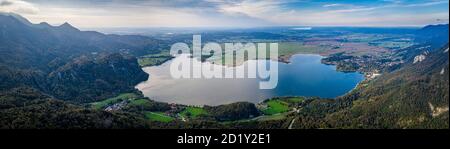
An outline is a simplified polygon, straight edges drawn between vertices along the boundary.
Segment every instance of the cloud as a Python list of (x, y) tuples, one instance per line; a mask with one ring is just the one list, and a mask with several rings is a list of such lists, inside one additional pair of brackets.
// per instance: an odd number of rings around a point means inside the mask
[(340, 4), (337, 3), (333, 4), (326, 4), (321, 7), (332, 7), (343, 6), (343, 4)]
[(40, 10), (32, 4), (31, 3), (19, 0), (0, 0), (0, 11), (7, 12), (11, 12), (21, 14), (35, 14)]
[(399, 4), (403, 3), (403, 0), (382, 0), (382, 1), (391, 3), (395, 4)]
[(1, 3), (0, 1), (0, 6), (8, 6), (13, 4), (13, 2), (9, 1), (2, 1)]
[[(300, 0), (179, 0), (129, 0), (125, 1), (120, 0), (9, 0), (0, 0), (0, 11), (16, 12), (28, 18), (33, 22), (47, 21), (51, 24), (56, 24), (68, 22), (80, 27), (191, 27), (225, 27), (232, 26), (243, 27), (278, 25), (347, 25), (351, 26), (366, 25), (410, 25), (414, 24), (421, 25), (428, 21), (448, 18), (448, 8), (440, 7), (449, 0), (427, 0), (421, 1), (389, 0), (379, 0), (375, 2), (362, 1), (358, 2), (342, 1), (335, 3), (329, 3), (322, 1)], [(413, 12), (414, 7), (423, 7), (420, 12)]]
[(450, 2), (447, 0), (443, 0), (445, 1), (434, 1), (422, 3), (419, 3), (406, 5), (403, 7), (421, 7), (430, 6), (442, 4), (447, 4)]
[(328, 13), (351, 13), (365, 11), (370, 11), (375, 10), (381, 8), (385, 8), (383, 7), (360, 7), (362, 8), (357, 8), (341, 9), (328, 11)]
[(79, 2), (73, 5), (73, 2), (63, 3), (55, 3), (49, 4), (45, 2), (41, 1), (37, 4), (42, 11), (35, 15), (24, 15), (35, 23), (43, 21), (49, 22), (50, 24), (57, 25), (65, 22), (69, 22), (78, 27), (90, 28), (93, 27), (239, 27), (262, 26), (270, 23), (261, 19), (250, 17), (246, 15), (227, 15), (220, 12), (217, 7), (222, 4), (231, 2), (226, 2), (218, 1), (207, 3), (200, 3), (199, 1), (179, 0), (180, 4), (174, 1), (169, 2), (163, 1), (129, 1), (125, 2), (121, 1), (108, 1), (104, 0), (99, 3), (94, 1), (90, 5), (80, 3), (90, 3), (87, 1)]
[(247, 15), (251, 17), (256, 17), (260, 18), (263, 15), (268, 15), (268, 13), (271, 13), (279, 10), (280, 9), (279, 5), (284, 3), (282, 2), (284, 1), (269, 1), (271, 0), (266, 1), (246, 0), (242, 0), (244, 1), (236, 2), (221, 3), (217, 6), (219, 10), (219, 11), (225, 14), (229, 14), (231, 15), (236, 14), (240, 14)]

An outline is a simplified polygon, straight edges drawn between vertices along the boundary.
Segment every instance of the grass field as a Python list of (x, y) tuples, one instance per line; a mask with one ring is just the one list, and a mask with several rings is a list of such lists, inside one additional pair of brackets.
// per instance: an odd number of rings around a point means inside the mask
[(300, 103), (304, 101), (305, 99), (302, 97), (291, 97), (293, 98), (289, 98), (285, 99), (286, 102), (293, 103)]
[(347, 40), (349, 42), (367, 42), (365, 43), (371, 42), (383, 39), (388, 37), (384, 35), (370, 34), (363, 34), (355, 33), (353, 34), (340, 36), (340, 38)]
[(149, 103), (151, 102), (147, 99), (134, 99), (136, 100), (131, 100), (129, 104), (129, 106), (135, 106), (144, 105)]
[(163, 51), (165, 52), (155, 54), (151, 54), (139, 57), (138, 60), (138, 62), (141, 67), (148, 66), (152, 66), (159, 65), (171, 59), (172, 57), (169, 53), (168, 51)]
[(318, 54), (322, 52), (324, 52), (325, 48), (323, 48), (307, 45), (302, 44), (304, 43), (298, 42), (281, 42), (283, 43), (279, 43), (279, 56), (290, 56), (296, 54)]
[(271, 115), (279, 113), (281, 113), (289, 111), (289, 107), (287, 103), (279, 100), (271, 100), (266, 102), (267, 106), (267, 108), (261, 111), (263, 112), (263, 113), (267, 115)]
[(186, 109), (181, 112), (180, 115), (182, 115), (184, 117), (192, 118), (196, 118), (202, 115), (206, 115), (208, 114), (207, 111), (202, 108), (198, 107), (186, 107)]
[[(308, 45), (304, 45), (303, 43), (299, 42), (282, 42), (278, 44), (278, 56), (291, 56), (295, 54), (318, 54), (327, 50), (326, 48)], [(213, 57), (215, 56), (208, 58), (208, 61), (213, 62), (217, 64), (222, 64), (228, 66), (233, 66), (233, 56), (226, 56), (228, 57), (223, 56), (219, 57)], [(236, 62), (237, 67), (245, 62), (244, 56), (244, 53), (242, 50), (236, 52), (236, 58), (235, 56)], [(270, 49), (269, 45), (267, 45), (266, 50)], [(256, 53), (256, 51), (250, 51), (250, 53)], [(225, 59), (225, 63), (223, 63), (222, 59)]]
[(277, 114), (269, 115), (265, 115), (258, 117), (252, 120), (263, 121), (277, 120), (281, 120), (286, 118), (287, 113), (279, 113)]
[(164, 114), (165, 113), (157, 112), (145, 112), (145, 117), (150, 120), (152, 121), (165, 122), (170, 122), (174, 120), (174, 118)]
[(372, 45), (386, 48), (393, 49), (401, 49), (409, 47), (415, 44), (412, 42), (403, 42), (389, 41), (385, 41), (383, 42), (371, 42), (368, 44)]
[(139, 96), (133, 93), (124, 93), (112, 98), (106, 99), (102, 101), (91, 103), (91, 106), (95, 109), (101, 109), (109, 105), (117, 103), (124, 100), (130, 99), (134, 99), (139, 98)]
[(171, 57), (142, 57), (144, 58), (140, 58), (139, 57), (138, 62), (141, 67), (148, 66), (152, 66), (159, 65), (171, 59)]

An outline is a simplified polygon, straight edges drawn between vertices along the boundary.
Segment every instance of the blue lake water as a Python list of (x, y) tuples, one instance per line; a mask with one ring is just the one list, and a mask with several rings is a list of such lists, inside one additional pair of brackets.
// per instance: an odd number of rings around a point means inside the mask
[[(170, 61), (158, 66), (148, 67), (142, 69), (151, 75), (148, 80), (137, 85), (136, 88), (142, 91), (145, 96), (157, 101), (190, 105), (218, 105), (241, 101), (245, 101), (257, 103), (269, 98), (281, 96), (313, 96), (327, 98), (333, 98), (344, 94), (353, 89), (358, 83), (364, 79), (363, 75), (359, 73), (346, 73), (336, 71), (335, 66), (322, 64), (321, 61), (322, 57), (318, 55), (299, 54), (294, 56), (290, 59), (291, 63), (287, 64), (283, 63), (278, 63), (279, 71), (278, 84), (276, 88), (268, 90), (264, 89), (259, 89), (259, 85), (260, 79), (251, 79), (247, 78), (235, 79), (173, 79), (170, 74)], [(243, 67), (247, 64), (245, 64), (238, 67)]]

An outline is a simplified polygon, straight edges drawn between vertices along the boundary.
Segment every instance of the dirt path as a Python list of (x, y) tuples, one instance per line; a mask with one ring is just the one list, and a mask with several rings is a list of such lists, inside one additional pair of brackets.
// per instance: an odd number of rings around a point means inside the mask
[(288, 128), (288, 129), (292, 129), (292, 127), (296, 119), (295, 117), (291, 122)]

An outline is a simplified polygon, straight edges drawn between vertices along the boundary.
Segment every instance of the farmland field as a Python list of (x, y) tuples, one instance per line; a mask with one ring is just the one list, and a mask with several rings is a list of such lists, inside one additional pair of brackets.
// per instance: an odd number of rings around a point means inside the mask
[(151, 54), (139, 57), (138, 60), (139, 65), (143, 67), (148, 66), (160, 65), (161, 64), (171, 59), (172, 57), (167, 50), (163, 52), (155, 54)]
[(267, 106), (267, 109), (263, 110), (263, 113), (269, 115), (271, 115), (279, 113), (287, 112), (289, 109), (288, 104), (285, 102), (277, 100), (271, 100), (266, 102)]
[(115, 97), (104, 100), (97, 102), (91, 103), (91, 106), (95, 109), (101, 109), (109, 105), (120, 102), (121, 101), (129, 99), (134, 99), (139, 97), (139, 95), (137, 95), (134, 93), (124, 93)]
[(202, 115), (206, 115), (208, 114), (207, 111), (202, 108), (196, 107), (187, 107), (185, 110), (180, 113), (181, 115), (185, 117), (196, 118)]
[(165, 113), (157, 112), (145, 112), (145, 117), (150, 120), (153, 121), (166, 122), (170, 122), (174, 120), (174, 118), (164, 114)]

